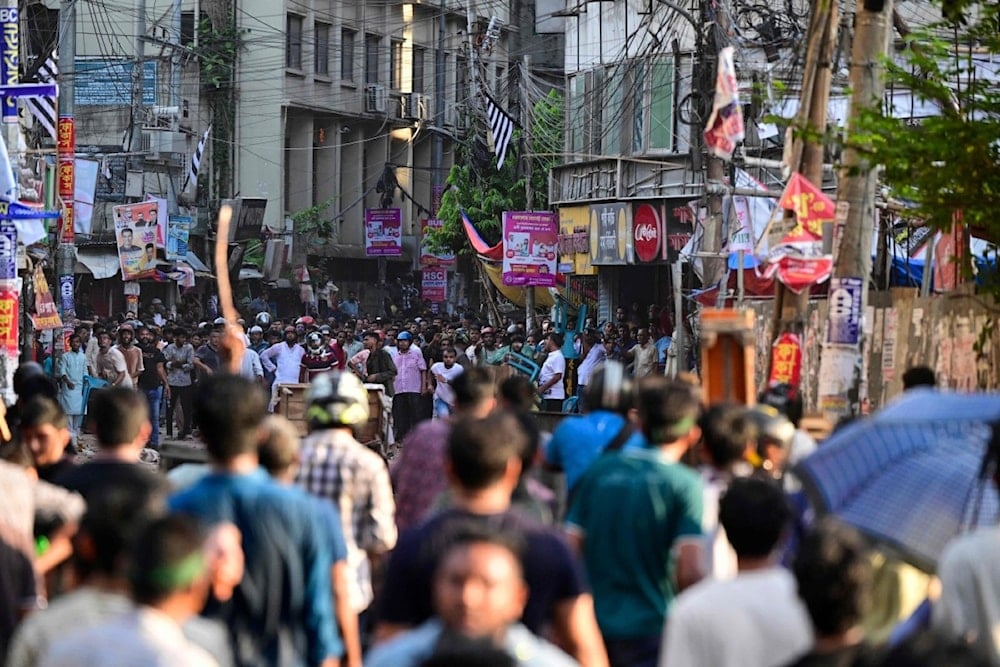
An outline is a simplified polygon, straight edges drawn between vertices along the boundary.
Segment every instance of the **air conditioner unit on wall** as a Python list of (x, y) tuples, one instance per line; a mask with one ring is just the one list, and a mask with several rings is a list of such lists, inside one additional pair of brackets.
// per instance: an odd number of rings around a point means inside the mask
[(387, 92), (385, 86), (380, 84), (369, 84), (365, 86), (364, 105), (364, 110), (368, 113), (385, 113), (387, 109)]
[(420, 94), (419, 104), (417, 106), (418, 119), (428, 121), (433, 120), (434, 116), (433, 101), (431, 97), (425, 94)]
[(141, 149), (145, 155), (146, 159), (155, 160), (168, 159), (187, 152), (187, 139), (183, 133), (159, 128), (143, 128), (141, 136)]
[(416, 120), (430, 120), (432, 116), (431, 101), (429, 97), (422, 93), (413, 92), (402, 95), (402, 117), (407, 119)]

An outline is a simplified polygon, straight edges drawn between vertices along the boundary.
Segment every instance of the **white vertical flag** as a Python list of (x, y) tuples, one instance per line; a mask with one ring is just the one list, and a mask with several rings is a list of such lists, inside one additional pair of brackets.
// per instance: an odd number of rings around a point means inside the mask
[(197, 179), (201, 162), (206, 145), (212, 129), (212, 125), (209, 125), (198, 144), (195, 152), (192, 156), (188, 174), (182, 191), (186, 191), (189, 184), (193, 184), (197, 189)]
[[(51, 137), (53, 141), (57, 143), (57, 131), (58, 117), (57, 100), (53, 97), (27, 97), (26, 103), (31, 114), (46, 130)], [(58, 68), (54, 51), (45, 60), (38, 69), (37, 80), (41, 83), (54, 83), (58, 74)]]
[(497, 157), (497, 170), (501, 170), (513, 134), (514, 122), (512, 118), (491, 99), (487, 96), (487, 111), (493, 143), (494, 152)]

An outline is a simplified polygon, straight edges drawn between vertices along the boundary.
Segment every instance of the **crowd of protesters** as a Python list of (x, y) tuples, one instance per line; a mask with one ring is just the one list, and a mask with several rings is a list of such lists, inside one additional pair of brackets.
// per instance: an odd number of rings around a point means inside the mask
[[(581, 363), (567, 374), (564, 335), (547, 322), (529, 331), (514, 322), (491, 326), (462, 317), (367, 318), (358, 312), (280, 320), (265, 309), (247, 313), (243, 333), (230, 323), (123, 322), (116, 328), (80, 325), (51, 375), (32, 363), (19, 370), (0, 462), (0, 653), (9, 665), (344, 665), (719, 666), (999, 665), (996, 600), (995, 558), (984, 556), (973, 573), (952, 565), (929, 621), (882, 643), (872, 628), (875, 555), (855, 531), (832, 519), (817, 520), (788, 468), (817, 445), (800, 429), (801, 401), (787, 386), (772, 387), (756, 406), (704, 405), (695, 376), (664, 377), (668, 322), (654, 309), (634, 323), (623, 308), (608, 325), (587, 327), (569, 343)], [(145, 447), (157, 447), (161, 420), (170, 436), (198, 435), (209, 463), (166, 474), (141, 462)], [(355, 438), (370, 417), (369, 390), (374, 384), (391, 397), (399, 453), (389, 461)], [(306, 383), (305, 435), (271, 410), (274, 383)], [(72, 445), (85, 423), (98, 443), (89, 461), (81, 462)], [(537, 412), (571, 410), (550, 434), (540, 430)], [(515, 372), (499, 383), (494, 367), (524, 364), (536, 374)], [(1000, 433), (991, 442), (986, 471), (1000, 463)], [(986, 554), (996, 538), (992, 532), (964, 551)], [(105, 382), (85, 398), (86, 377)]]

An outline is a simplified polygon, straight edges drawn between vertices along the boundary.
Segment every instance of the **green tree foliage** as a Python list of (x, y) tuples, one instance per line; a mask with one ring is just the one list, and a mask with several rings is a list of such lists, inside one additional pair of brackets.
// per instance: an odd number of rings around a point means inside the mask
[[(503, 211), (526, 210), (525, 173), (521, 158), (523, 151), (522, 130), (516, 130), (502, 169), (496, 170), (495, 157), (482, 142), (488, 129), (479, 124), (473, 124), (479, 130), (470, 132), (456, 147), (456, 160), (448, 175), (438, 215), (443, 227), (429, 238), (432, 246), (465, 254), (471, 251), (463, 230), (460, 212), (465, 211), (487, 243), (494, 244), (500, 241)], [(558, 160), (558, 150), (562, 143), (562, 97), (553, 91), (533, 106), (533, 123), (531, 128), (531, 150), (526, 159), (531, 160), (534, 211), (548, 209), (548, 173)]]
[(884, 179), (894, 196), (912, 201), (916, 207), (913, 214), (937, 229), (950, 229), (955, 212), (960, 211), (965, 224), (993, 239), (1000, 238), (1000, 112), (1000, 85), (974, 73), (973, 54), (1000, 54), (1000, 4), (972, 1), (946, 3), (946, 14), (953, 22), (935, 25), (907, 36), (900, 61), (886, 63), (892, 86), (911, 90), (918, 99), (931, 102), (939, 109), (939, 114), (914, 122), (890, 117), (885, 109), (873, 110), (860, 118), (847, 140), (884, 168)]

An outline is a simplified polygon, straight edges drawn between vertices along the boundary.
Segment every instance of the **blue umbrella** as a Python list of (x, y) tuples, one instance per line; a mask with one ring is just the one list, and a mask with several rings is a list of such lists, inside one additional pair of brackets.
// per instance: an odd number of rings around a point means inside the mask
[(959, 394), (927, 389), (910, 391), (870, 418), (852, 423), (826, 440), (817, 451), (794, 468), (819, 513), (833, 513), (921, 569), (933, 571), (946, 544), (964, 529), (997, 524), (1000, 513), (996, 492), (981, 478), (982, 463), (993, 421), (1000, 420), (1000, 394)]

